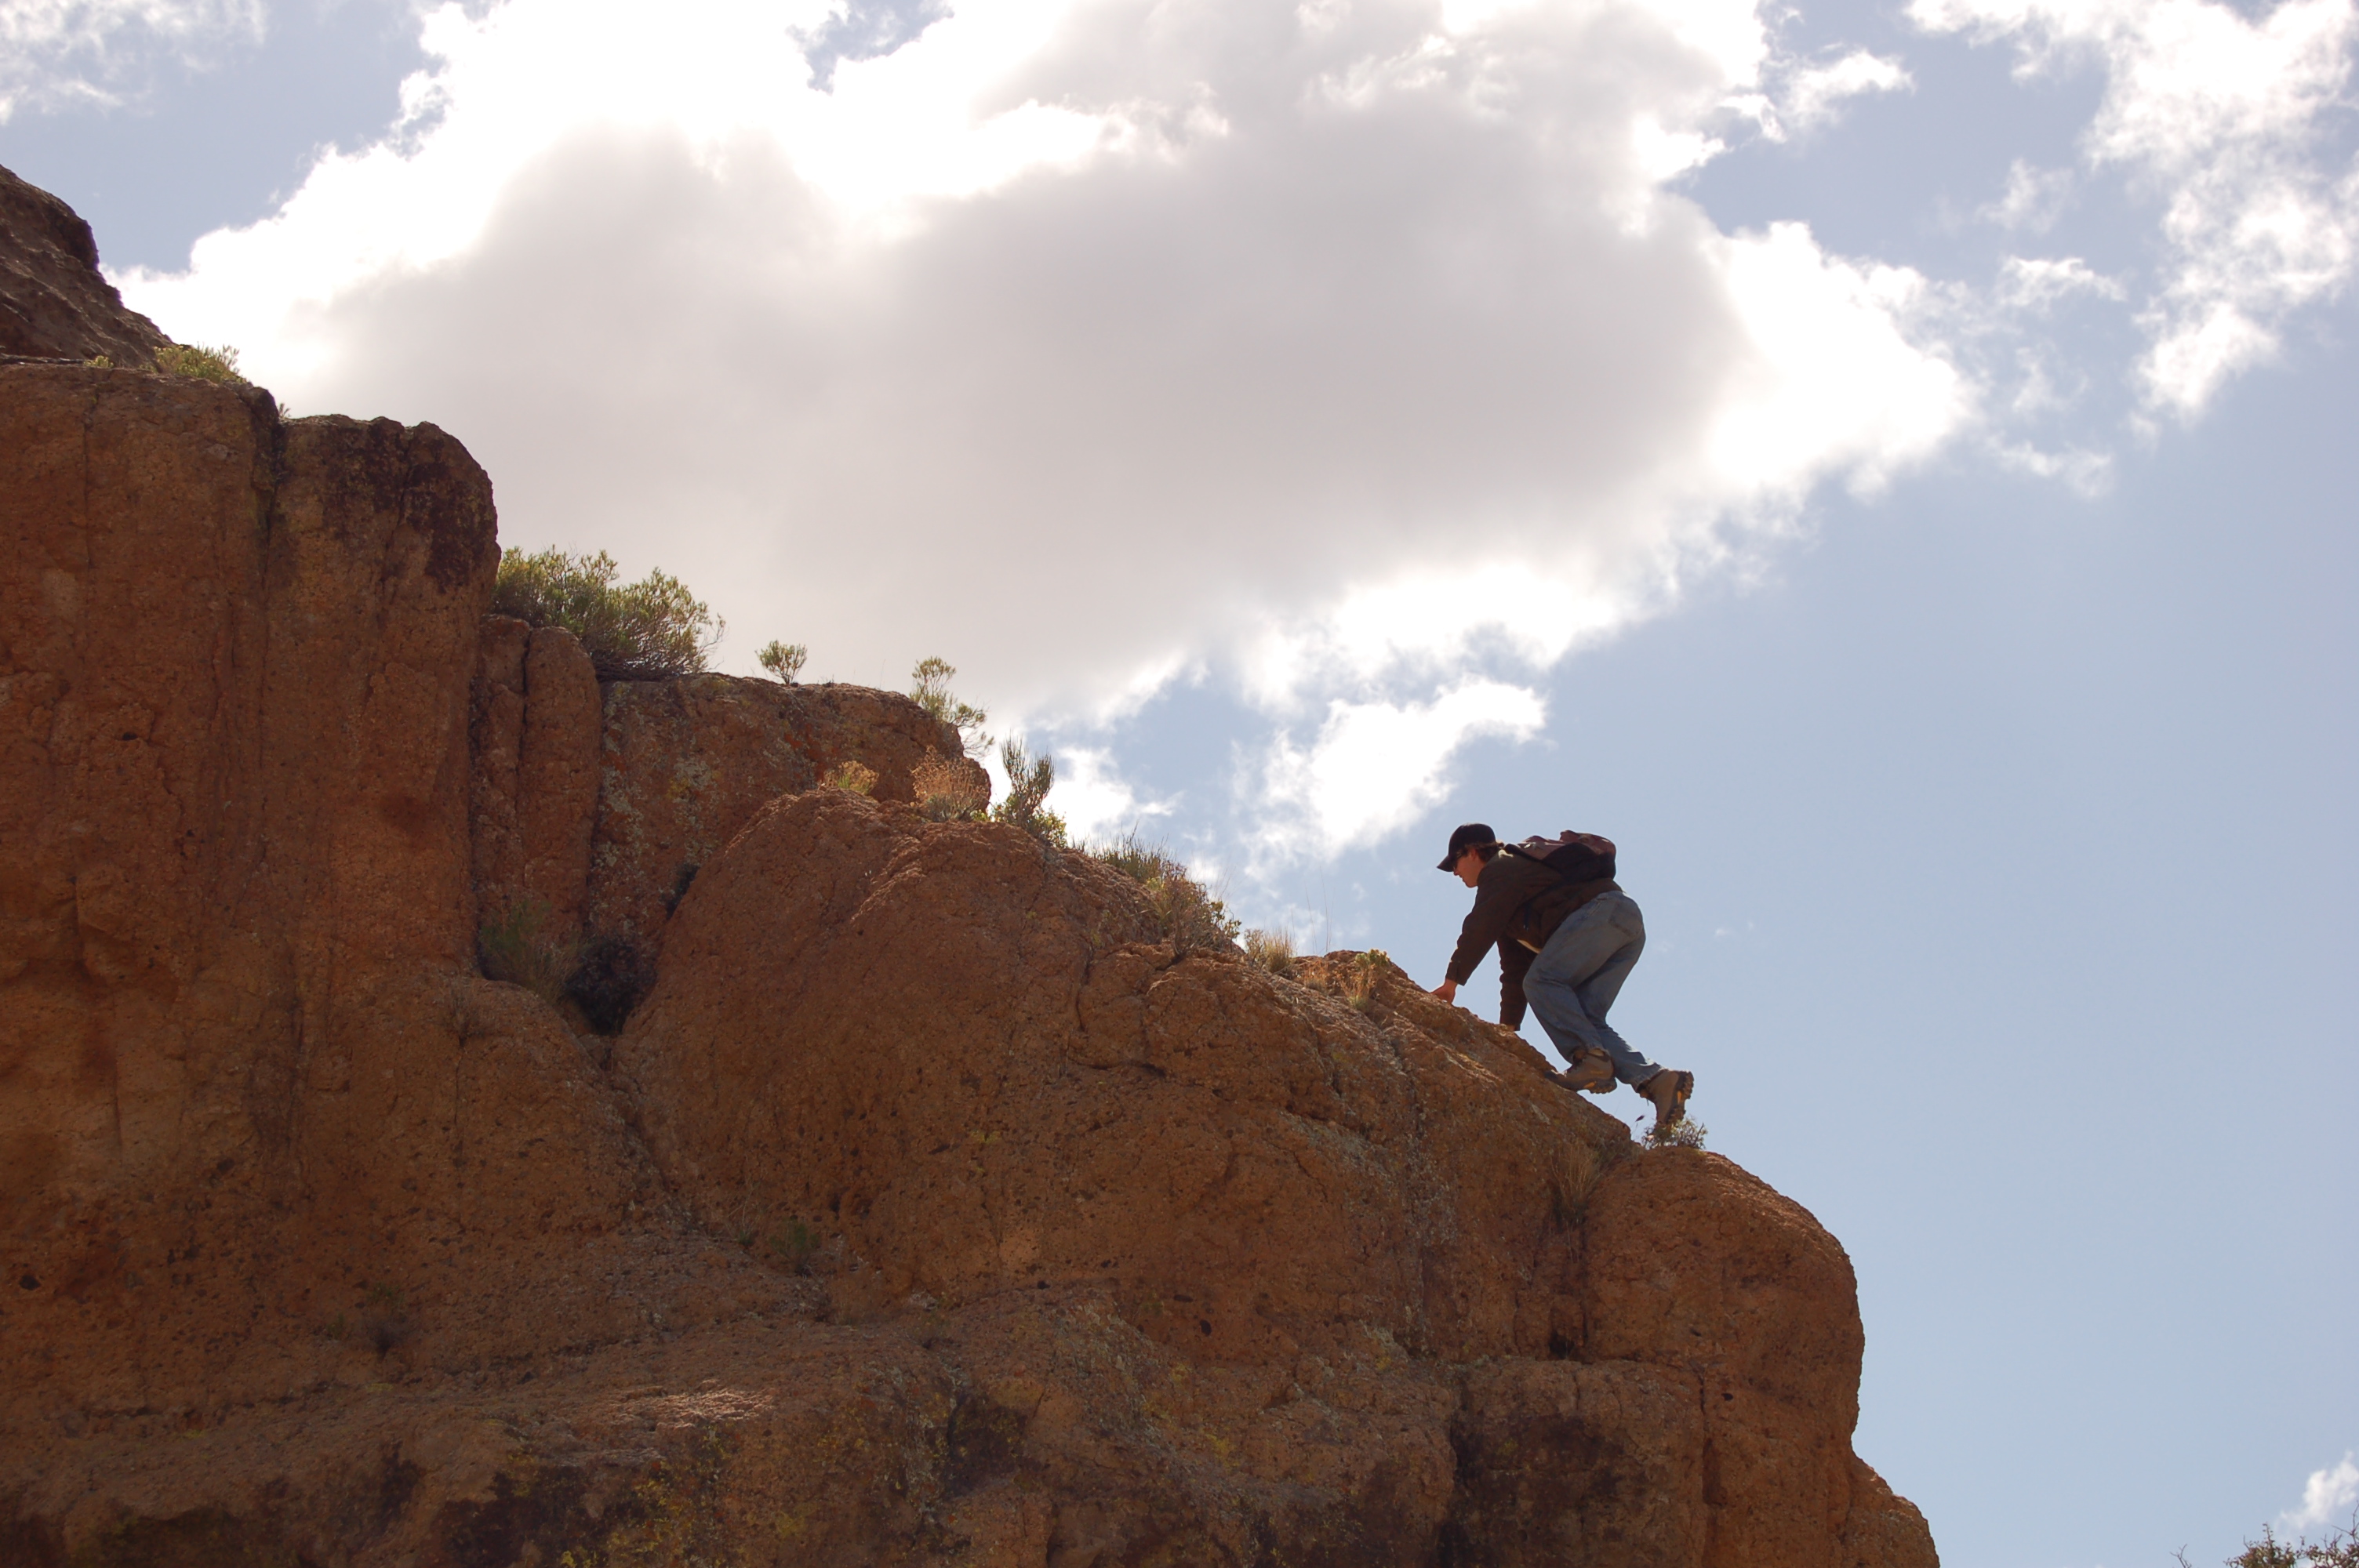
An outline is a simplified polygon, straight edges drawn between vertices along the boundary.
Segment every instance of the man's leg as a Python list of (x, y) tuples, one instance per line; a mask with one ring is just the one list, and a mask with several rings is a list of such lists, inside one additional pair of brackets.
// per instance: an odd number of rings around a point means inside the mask
[(1605, 1014), (1644, 948), (1645, 933), (1638, 907), (1625, 895), (1609, 891), (1590, 901), (1562, 924), (1533, 962), (1523, 981), (1527, 1001), (1560, 1052), (1570, 1059), (1578, 1044), (1603, 1049), (1614, 1063), (1616, 1079), (1636, 1087), (1661, 1070), (1604, 1022)]

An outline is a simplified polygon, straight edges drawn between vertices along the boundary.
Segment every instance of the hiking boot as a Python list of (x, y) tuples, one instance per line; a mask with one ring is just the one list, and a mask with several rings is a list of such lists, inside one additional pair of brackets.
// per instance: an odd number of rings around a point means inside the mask
[(1579, 1052), (1566, 1068), (1558, 1075), (1558, 1081), (1570, 1090), (1599, 1093), (1611, 1092), (1615, 1082), (1612, 1059), (1602, 1050), (1592, 1047)]
[(1662, 1069), (1637, 1087), (1637, 1092), (1651, 1102), (1657, 1110), (1657, 1129), (1669, 1129), (1683, 1119), (1687, 1101), (1694, 1089), (1693, 1073)]

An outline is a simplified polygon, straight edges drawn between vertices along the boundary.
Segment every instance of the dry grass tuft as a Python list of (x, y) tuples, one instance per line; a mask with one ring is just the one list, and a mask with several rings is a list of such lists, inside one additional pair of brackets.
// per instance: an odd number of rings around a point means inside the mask
[(1245, 933), (1243, 943), (1248, 960), (1275, 975), (1285, 976), (1292, 974), (1298, 956), (1292, 934), (1282, 929), (1275, 931), (1256, 927)]
[(930, 751), (912, 770), (913, 791), (921, 814), (933, 822), (965, 820), (981, 814), (988, 804), (988, 785), (979, 784), (960, 762)]
[(1147, 845), (1133, 832), (1115, 841), (1088, 849), (1091, 856), (1136, 880), (1145, 892), (1162, 935), (1173, 942), (1176, 950), (1234, 948), (1241, 935), (1241, 922), (1227, 914), (1224, 902), (1210, 894), (1181, 863), (1160, 846)]

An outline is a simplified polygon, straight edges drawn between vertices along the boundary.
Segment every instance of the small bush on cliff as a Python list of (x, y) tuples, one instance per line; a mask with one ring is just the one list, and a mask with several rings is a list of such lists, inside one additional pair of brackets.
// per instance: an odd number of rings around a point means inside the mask
[(992, 740), (983, 728), (988, 718), (985, 711), (956, 698), (949, 685), (957, 668), (938, 656), (921, 659), (913, 669), (910, 695), (927, 712), (940, 721), (955, 726), (961, 733), (962, 744), (970, 753), (987, 750)]
[(1274, 974), (1285, 977), (1292, 972), (1297, 956), (1292, 934), (1282, 929), (1277, 931), (1256, 928), (1245, 933), (1243, 943), (1248, 960)]
[(538, 900), (526, 899), (510, 905), (480, 928), (478, 941), (479, 968), (487, 979), (521, 985), (554, 1006), (565, 993), (567, 977), (577, 961), (571, 945), (558, 942), (548, 936), (549, 909)]
[(1159, 846), (1148, 846), (1133, 832), (1117, 840), (1087, 850), (1093, 857), (1137, 881), (1146, 892), (1162, 935), (1182, 952), (1194, 948), (1221, 948), (1234, 946), (1242, 933), (1242, 922), (1228, 914), (1223, 901), (1211, 895), (1182, 864)]
[(920, 811), (928, 819), (936, 822), (963, 820), (981, 813), (988, 804), (988, 784), (978, 784), (966, 767), (930, 750), (911, 771), (912, 788)]
[(787, 644), (774, 639), (756, 653), (757, 663), (776, 679), (785, 684), (794, 684), (808, 657), (808, 650), (803, 644)]
[(155, 366), (159, 373), (235, 386), (251, 384), (237, 369), (239, 354), (234, 347), (168, 344), (156, 351)]
[(824, 785), (865, 796), (871, 795), (878, 778), (875, 771), (856, 761), (845, 761), (836, 765), (824, 775), (821, 782)]
[(1354, 959), (1346, 982), (1345, 998), (1347, 1004), (1356, 1011), (1365, 1011), (1375, 1003), (1377, 981), (1390, 962), (1387, 953), (1380, 949), (1371, 949), (1358, 955)]
[(1650, 1125), (1644, 1136), (1645, 1144), (1651, 1149), (1681, 1148), (1701, 1150), (1705, 1148), (1708, 1128), (1691, 1118), (1684, 1118), (1666, 1128), (1658, 1119)]
[(1022, 742), (1011, 737), (1002, 743), (1001, 756), (1009, 782), (1007, 795), (993, 810), (993, 819), (1017, 827), (1052, 848), (1064, 848), (1067, 842), (1067, 827), (1060, 815), (1045, 808), (1044, 803), (1054, 784), (1053, 760), (1048, 756), (1029, 757)]
[(590, 654), (600, 681), (668, 679), (701, 672), (726, 628), (682, 583), (658, 569), (637, 583), (617, 584), (618, 566), (607, 553), (580, 557), (554, 548), (529, 555), (513, 546), (504, 553), (496, 579), (491, 610), (540, 626), (558, 626), (574, 633)]

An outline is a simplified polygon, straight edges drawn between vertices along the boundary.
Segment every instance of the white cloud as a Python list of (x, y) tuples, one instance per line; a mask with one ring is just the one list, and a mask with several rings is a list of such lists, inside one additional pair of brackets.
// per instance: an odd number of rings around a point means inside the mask
[(1138, 829), (1152, 838), (1152, 823), (1171, 814), (1174, 802), (1141, 797), (1134, 786), (1120, 776), (1118, 762), (1108, 749), (1074, 745), (1041, 747), (1054, 758), (1056, 780), (1049, 806), (1065, 821), (1071, 838), (1077, 843), (1103, 841)]
[(1999, 200), (1982, 209), (1979, 215), (2005, 229), (2039, 233), (2052, 227), (2070, 201), (2077, 180), (2071, 169), (2041, 169), (2018, 157), (2011, 164), (2006, 189)]
[[(1923, 278), (1831, 254), (1799, 224), (1727, 235), (1663, 182), (1716, 148), (1729, 103), (1776, 66), (1753, 0), (1375, 0), (1289, 11), (1210, 0), (967, 0), (887, 51), (844, 49), (813, 86), (806, 40), (875, 30), (814, 0), (506, 0), (475, 15), (446, 4), (423, 22), (430, 69), (404, 84), (404, 119), (375, 146), (326, 154), (277, 214), (201, 240), (186, 275), (123, 277), (131, 301), (180, 338), (237, 343), (256, 377), (297, 407), (432, 419), (462, 438), (495, 475), (510, 540), (614, 551), (631, 571), (659, 564), (696, 585), (740, 633), (727, 657), (785, 635), (832, 676), (895, 682), (920, 653), (953, 655), (973, 691), (1037, 719), (1123, 712), (1184, 671), (1241, 680), (1277, 725), (1321, 711), (1467, 716), (1483, 660), (1536, 671), (1787, 535), (1811, 490), (1832, 479), (1870, 489), (1968, 424), (1974, 389), (1916, 333)], [(1896, 84), (1885, 63), (1861, 55), (1822, 69), (1810, 103)], [(1398, 801), (1427, 799), (1433, 761), (1387, 785)], [(1405, 808), (1368, 806), (1333, 817), (1385, 832)]]
[(2313, 1472), (2308, 1478), (2300, 1509), (2280, 1517), (2288, 1530), (2301, 1530), (2345, 1524), (2359, 1507), (2359, 1465), (2348, 1452), (2338, 1465)]
[[(817, 92), (776, 5), (705, 0), (663, 12), (595, 0), (510, 0), (475, 19), (445, 6), (426, 26), (434, 70), (408, 84), (408, 122), (380, 146), (326, 157), (279, 214), (201, 241), (188, 276), (127, 277), (130, 297), (182, 336), (237, 342), (262, 380), (295, 405), (433, 417), (467, 439), (497, 477), (509, 535), (648, 556), (703, 585), (748, 643), (788, 633), (845, 676), (896, 677), (919, 649), (953, 652), (978, 687), (1029, 712), (1136, 693), (1137, 671), (1234, 659), (1284, 634), (1366, 653), (1353, 617), (1377, 600), (1397, 607), (1385, 637), (1434, 655), (1504, 635), (1540, 661), (1660, 601), (1680, 575), (1779, 524), (1823, 477), (1882, 474), (1927, 452), (1966, 416), (1966, 389), (1902, 332), (1908, 276), (1827, 256), (1801, 228), (1725, 237), (1640, 157), (1639, 133), (1695, 134), (1767, 57), (1758, 17), (1746, 1), (1542, 0), (1470, 15), (1409, 0), (1296, 16), (1212, 2), (974, 0), (886, 57), (837, 62), (831, 93)], [(1484, 572), (1524, 591), (1462, 600), (1416, 593), (1435, 572)], [(808, 34), (825, 15), (810, 3), (784, 19)]]
[(2033, 258), (2008, 256), (2002, 260), (1996, 297), (2008, 310), (2035, 312), (2047, 310), (2061, 300), (2083, 295), (2121, 302), (2127, 296), (2120, 281), (2094, 272), (2081, 257)]
[(1778, 120), (1784, 126), (1805, 131), (1832, 122), (1843, 101), (1865, 94), (1906, 91), (1914, 87), (1913, 79), (1900, 63), (1864, 50), (1854, 50), (1825, 65), (1801, 67), (1788, 74), (1778, 103)]
[(0, 0), (0, 124), (5, 124), (19, 107), (49, 105), (74, 100), (116, 101), (125, 76), (158, 56), (190, 61), (225, 43), (262, 36), (264, 0)]
[(1484, 736), (1525, 740), (1538, 732), (1546, 716), (1546, 703), (1535, 691), (1495, 681), (1473, 681), (1449, 688), (1427, 702), (1333, 701), (1310, 746), (1298, 748), (1289, 732), (1280, 732), (1246, 782), (1250, 794), (1277, 812), (1257, 833), (1256, 861), (1266, 866), (1321, 857), (1375, 842), (1407, 827), (1449, 791), (1449, 764), (1462, 746)]
[(2082, 145), (2091, 168), (2118, 168), (2163, 199), (2167, 274), (2138, 316), (2149, 345), (2138, 370), (2148, 405), (2191, 418), (2231, 377), (2277, 352), (2282, 328), (2298, 309), (2337, 293), (2348, 282), (2359, 244), (2359, 178), (2321, 153), (2334, 117), (2342, 112), (2359, 20), (2352, 0), (2285, 0), (2256, 19), (2219, 0), (1913, 0), (1911, 16), (1929, 28), (2017, 41), (2026, 72), (2054, 69), (2076, 58), (2094, 57), (2107, 72), (2105, 97)]

